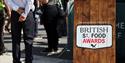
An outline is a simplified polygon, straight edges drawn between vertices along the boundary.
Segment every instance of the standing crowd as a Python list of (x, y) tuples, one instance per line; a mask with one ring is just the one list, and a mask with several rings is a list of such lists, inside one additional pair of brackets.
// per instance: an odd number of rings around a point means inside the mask
[[(32, 54), (32, 50), (33, 40), (37, 35), (38, 32), (36, 31), (38, 30), (37, 27), (38, 24), (36, 20), (35, 15), (36, 14), (40, 15), (40, 20), (41, 24), (43, 24), (47, 34), (48, 46), (49, 47), (42, 51), (44, 52), (53, 53), (58, 53), (58, 45), (59, 37), (67, 35), (66, 17), (68, 13), (67, 12), (67, 4), (69, 0), (0, 0), (0, 55), (2, 55), (5, 51), (6, 53), (6, 49), (4, 45), (3, 38), (3, 32), (5, 17), (5, 12), (9, 17), (7, 24), (5, 26), (5, 30), (9, 32), (12, 36), (12, 47), (13, 63), (21, 63), (20, 58), (21, 54), (20, 50), (21, 36), (21, 32), (23, 29), (23, 36), (25, 47), (25, 63), (32, 63), (33, 58)], [(11, 24), (11, 28), (10, 30), (9, 28), (9, 24)], [(40, 10), (41, 12), (38, 11)], [(11, 33), (10, 31), (11, 30)]]

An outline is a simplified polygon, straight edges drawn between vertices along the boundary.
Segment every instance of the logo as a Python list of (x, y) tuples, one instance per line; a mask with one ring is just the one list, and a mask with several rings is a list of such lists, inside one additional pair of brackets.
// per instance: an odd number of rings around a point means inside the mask
[(76, 44), (78, 47), (89, 48), (95, 49), (100, 48), (111, 47), (112, 45), (112, 26), (110, 25), (78, 25), (77, 28), (76, 39), (76, 41), (77, 39)]

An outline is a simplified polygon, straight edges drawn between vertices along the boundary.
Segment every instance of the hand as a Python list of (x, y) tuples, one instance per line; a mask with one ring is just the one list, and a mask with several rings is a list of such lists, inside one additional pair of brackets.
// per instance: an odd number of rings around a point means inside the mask
[(26, 20), (26, 17), (22, 16), (19, 17), (19, 22), (22, 22)]
[(11, 16), (11, 11), (7, 11), (9, 12), (7, 13), (10, 18)]
[(49, 0), (42, 0), (42, 4), (47, 4)]
[(24, 8), (19, 7), (17, 11), (20, 15), (21, 14), (24, 12)]

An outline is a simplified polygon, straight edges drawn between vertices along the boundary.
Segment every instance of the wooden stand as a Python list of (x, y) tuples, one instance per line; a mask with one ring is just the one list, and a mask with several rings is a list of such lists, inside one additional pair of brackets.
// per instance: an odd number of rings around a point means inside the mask
[[(115, 46), (116, 36), (115, 30), (116, 14), (116, 4), (115, 0), (75, 0), (74, 16), (74, 32), (75, 30), (74, 35), (74, 44), (73, 59), (73, 63), (116, 63), (115, 58), (116, 54), (115, 53), (115, 48), (116, 50)], [(113, 28), (113, 38), (112, 36), (113, 42), (112, 40), (113, 44), (112, 47), (107, 48), (97, 49), (93, 50), (93, 49), (82, 48), (78, 48), (76, 45), (76, 28), (78, 24), (111, 24)]]

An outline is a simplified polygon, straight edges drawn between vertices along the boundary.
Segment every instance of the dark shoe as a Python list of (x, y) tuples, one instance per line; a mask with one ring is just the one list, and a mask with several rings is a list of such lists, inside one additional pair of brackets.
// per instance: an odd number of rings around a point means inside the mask
[(0, 55), (1, 55), (7, 51), (5, 48), (4, 49), (0, 51)]
[(6, 32), (11, 33), (9, 28), (6, 26), (5, 27), (5, 31), (8, 31)]
[(3, 52), (4, 54), (7, 50), (5, 47), (3, 50)]
[(0, 52), (0, 55), (4, 54), (2, 53), (4, 52)]
[(25, 61), (25, 63), (32, 63), (32, 61)]
[(13, 59), (13, 63), (21, 63), (21, 61), (14, 61)]
[(46, 49), (41, 52), (52, 52), (52, 49), (46, 48)]
[(58, 49), (52, 51), (54, 51), (54, 52), (58, 51)]
[(59, 35), (58, 38), (62, 38), (62, 35)]

